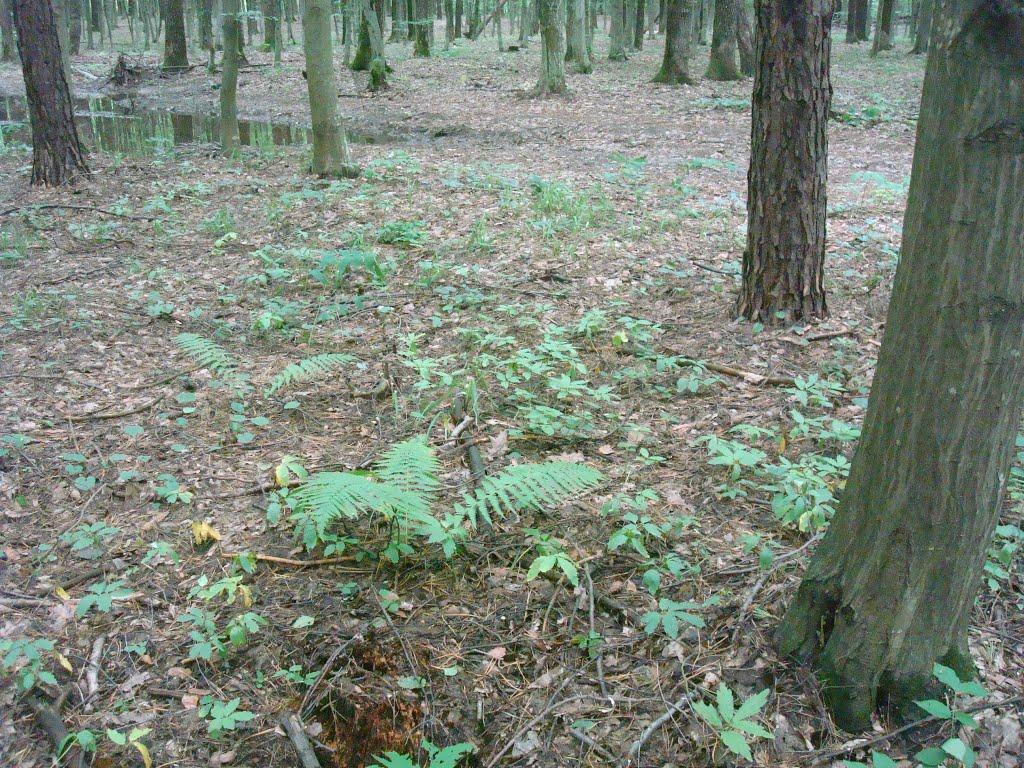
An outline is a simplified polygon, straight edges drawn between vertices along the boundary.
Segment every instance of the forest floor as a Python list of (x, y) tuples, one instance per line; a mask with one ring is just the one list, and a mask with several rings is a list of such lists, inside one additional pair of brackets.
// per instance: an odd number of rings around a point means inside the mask
[[(771, 635), (842, 485), (870, 384), (899, 244), (924, 61), (900, 49), (871, 60), (864, 46), (835, 45), (835, 118), (831, 126), (827, 283), (832, 318), (819, 324), (767, 329), (735, 321), (732, 314), (744, 228), (750, 80), (675, 88), (651, 85), (661, 41), (619, 65), (600, 58), (592, 76), (572, 76), (566, 99), (530, 99), (539, 50), (499, 53), (490, 36), (419, 61), (393, 44), (390, 90), (373, 96), (343, 82), (342, 112), (353, 126), (380, 128), (388, 143), (353, 146), (364, 175), (352, 181), (319, 181), (307, 175), (305, 147), (248, 149), (232, 161), (199, 144), (128, 156), (92, 155), (93, 180), (72, 192), (29, 189), (25, 148), (4, 146), (0, 198), (0, 642), (33, 641), (39, 661), (14, 653), (0, 695), (0, 765), (49, 765), (52, 747), (15, 683), (27, 673), (50, 673), (35, 695), (62, 699), (66, 727), (97, 734), (96, 766), (141, 764), (142, 754), (104, 734), (139, 727), (155, 766), (292, 766), (299, 759), (278, 720), (298, 711), (315, 741), (320, 764), (358, 768), (386, 750), (423, 755), (422, 744), (475, 744), (474, 766), (743, 765), (692, 707), (727, 685), (739, 701), (769, 691), (757, 716), (773, 737), (747, 736), (757, 766), (813, 765), (863, 757), (859, 740), (832, 727), (809, 674), (776, 655)], [(439, 515), (473, 487), (464, 440), (478, 448), (491, 476), (512, 464), (557, 459), (596, 467), (605, 480), (566, 503), (495, 518), (493, 530), (479, 529), (451, 558), (382, 514), (344, 520), (303, 542), (286, 507), (299, 463), (310, 471), (367, 469), (396, 442), (425, 434), (442, 464)], [(970, 638), (991, 702), (1018, 696), (1024, 673), (1024, 600), (1018, 544), (1024, 474), (1017, 467)], [(242, 116), (307, 121), (300, 49), (289, 48), (280, 68), (245, 71), (238, 89)], [(1020, 703), (977, 711), (981, 729), (968, 735), (982, 765), (1009, 768), (1023, 762)], [(134, 98), (142, 105), (197, 112), (216, 109), (216, 81), (200, 67), (180, 77), (146, 79)], [(932, 722), (888, 739), (893, 724), (879, 721), (874, 748), (899, 759), (954, 735), (950, 723)], [(266, 389), (286, 365), (319, 353), (345, 353), (355, 359), (319, 378)], [(184, 332), (220, 345), (203, 366), (176, 341)], [(97, 51), (75, 65), (105, 76), (115, 57)], [(528, 580), (527, 569), (560, 559), (577, 567)], [(19, 91), (18, 72), (0, 67), (0, 90)], [(465, 392), (471, 419), (453, 418), (450, 405)], [(701, 73), (707, 48), (699, 47), (692, 70)]]

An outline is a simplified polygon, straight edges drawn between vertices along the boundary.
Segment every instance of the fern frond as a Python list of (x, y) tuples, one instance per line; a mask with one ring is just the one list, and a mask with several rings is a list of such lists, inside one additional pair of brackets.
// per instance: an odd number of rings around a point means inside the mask
[(426, 496), (436, 493), (440, 486), (438, 478), (440, 471), (440, 465), (434, 452), (428, 444), (425, 436), (418, 436), (393, 445), (381, 458), (376, 465), (376, 474), (379, 479), (404, 491)]
[(530, 508), (537, 509), (558, 504), (575, 494), (594, 487), (604, 478), (600, 472), (587, 465), (563, 461), (551, 461), (542, 463), (511, 466), (497, 475), (484, 479), (472, 494), (464, 494), (462, 503), (455, 505), (456, 514), (463, 514), (475, 524), (478, 516), (490, 521), (492, 511), (501, 517), (507, 513)]
[(176, 341), (182, 351), (202, 366), (221, 376), (233, 374), (237, 371), (237, 363), (229, 352), (213, 341), (194, 333), (181, 333), (176, 337)]
[(278, 374), (274, 378), (264, 392), (267, 397), (272, 396), (278, 390), (295, 382), (306, 382), (322, 378), (336, 369), (356, 363), (356, 358), (350, 355), (339, 353), (323, 353), (289, 364)]

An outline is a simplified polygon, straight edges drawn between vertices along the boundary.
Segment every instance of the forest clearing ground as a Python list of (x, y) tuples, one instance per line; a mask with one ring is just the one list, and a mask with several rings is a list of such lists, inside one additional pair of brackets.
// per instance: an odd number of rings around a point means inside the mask
[[(414, 750), (422, 736), (437, 744), (473, 742), (484, 765), (608, 765), (683, 695), (710, 697), (722, 679), (742, 698), (771, 687), (765, 720), (776, 739), (754, 745), (759, 766), (798, 765), (843, 742), (824, 716), (813, 685), (776, 658), (770, 634), (800, 574), (809, 535), (777, 520), (772, 501), (796, 487), (838, 492), (873, 370), (898, 249), (923, 62), (899, 50), (870, 60), (865, 48), (835, 43), (835, 119), (830, 133), (829, 322), (807, 327), (760, 329), (731, 319), (744, 228), (750, 80), (675, 88), (651, 85), (662, 43), (652, 41), (624, 66), (599, 59), (593, 76), (571, 76), (568, 99), (531, 99), (538, 49), (500, 54), (490, 36), (423, 61), (392, 45), (391, 89), (369, 96), (342, 82), (342, 115), (354, 125), (408, 134), (409, 140), (353, 147), (365, 175), (351, 182), (310, 179), (305, 148), (247, 149), (238, 160), (221, 160), (209, 146), (185, 146), (142, 156), (91, 156), (94, 179), (74, 193), (28, 189), (25, 152), (0, 153), (2, 219), (0, 254), (0, 525), (0, 637), (51, 637), (72, 670), (54, 669), (69, 698), (63, 714), (73, 730), (144, 727), (156, 765), (295, 765), (295, 752), (276, 725), (281, 712), (299, 710), (337, 766), (362, 766), (374, 753)], [(243, 552), (294, 559), (311, 558), (272, 507), (272, 472), (286, 455), (313, 469), (363, 467), (397, 441), (426, 432), (439, 453), (450, 498), (472, 487), (447, 408), (471, 374), (481, 381), (471, 430), (492, 472), (520, 459), (587, 461), (607, 476), (598, 493), (557, 508), (502, 520), (449, 561), (425, 544), (393, 564), (380, 557), (391, 531), (375, 520), (347, 524), (344, 562), (302, 569), (265, 560), (239, 572), (229, 554)], [(973, 649), (995, 697), (1017, 695), (1024, 672), (1020, 563), (979, 600)], [(279, 73), (266, 66), (245, 72), (239, 84), (240, 116), (307, 121), (300, 53), (289, 48)], [(202, 604), (196, 586), (240, 575), (248, 590), (202, 602), (221, 625), (250, 610), (267, 620), (220, 660), (190, 660), (188, 611)], [(642, 743), (641, 765), (709, 765), (722, 755), (708, 729), (685, 709)], [(17, 766), (46, 765), (50, 748), (9, 685), (1, 690), (0, 757)], [(215, 81), (200, 67), (181, 77), (146, 81), (135, 98), (141, 105), (195, 112), (216, 109)], [(591, 573), (599, 602), (591, 623), (585, 580), (575, 590), (563, 580), (525, 579), (537, 547), (531, 528), (551, 534)], [(1024, 761), (1018, 713), (983, 712), (978, 764), (1009, 767)], [(242, 396), (183, 354), (174, 339), (184, 331), (217, 340), (256, 388)], [(322, 352), (348, 352), (360, 361), (337, 376), (265, 396), (264, 389), (288, 363)], [(706, 627), (648, 635), (635, 620), (659, 604), (650, 593), (652, 562), (661, 564), (657, 598), (696, 602)], [(196, 705), (209, 694), (257, 715), (220, 741), (207, 736)], [(118, 586), (110, 609), (74, 616), (75, 603), (104, 583)], [(708, 435), (743, 455), (709, 465)], [(75, 63), (104, 75), (112, 56), (93, 52)], [(191, 524), (206, 521), (218, 540), (197, 546)], [(106, 744), (95, 765), (117, 765), (130, 758)], [(805, 455), (839, 463), (830, 476), (816, 463), (793, 471)], [(99, 637), (98, 683), (90, 694), (86, 678)], [(0, 90), (17, 91), (18, 72), (3, 65)], [(592, 629), (604, 638), (599, 653), (589, 654), (585, 639)], [(800, 379), (797, 387), (766, 385), (760, 376)], [(635, 519), (622, 547), (608, 544)], [(373, 256), (344, 266), (351, 251)], [(1005, 520), (1020, 522), (1018, 499)], [(768, 466), (792, 472), (773, 481)]]

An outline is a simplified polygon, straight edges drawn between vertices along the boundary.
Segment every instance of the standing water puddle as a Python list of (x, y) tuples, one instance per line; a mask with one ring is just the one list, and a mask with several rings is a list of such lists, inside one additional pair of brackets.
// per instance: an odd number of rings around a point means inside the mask
[[(220, 144), (220, 120), (217, 116), (135, 108), (130, 98), (94, 97), (75, 99), (75, 115), (83, 142), (93, 150), (124, 154), (155, 154), (177, 145), (196, 143)], [(307, 144), (311, 142), (311, 131), (308, 127), (292, 124), (238, 119), (240, 145), (263, 147)], [(0, 96), (0, 147), (9, 140), (31, 144), (26, 101), (22, 96)], [(403, 136), (384, 133), (374, 134), (349, 130), (350, 141), (368, 144), (394, 143), (402, 140)]]

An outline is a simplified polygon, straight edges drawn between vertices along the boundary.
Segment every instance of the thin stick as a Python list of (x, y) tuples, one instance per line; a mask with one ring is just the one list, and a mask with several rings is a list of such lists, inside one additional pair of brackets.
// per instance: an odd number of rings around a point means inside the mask
[[(595, 589), (590, 570), (589, 563), (584, 568), (584, 573), (586, 577), (588, 586), (589, 620), (591, 638), (596, 634), (595, 615)], [(597, 650), (595, 659), (597, 672), (602, 693), (606, 698), (611, 699), (604, 676), (603, 665), (603, 650), (599, 644)]]
[[(67, 756), (73, 747), (66, 748), (63, 755), (59, 753), (68, 740), (69, 733), (61, 717), (55, 708), (45, 703), (41, 699), (30, 695), (24, 699), (32, 710), (39, 725), (48, 735), (53, 745), (57, 761)], [(70, 768), (82, 768), (84, 754), (82, 750), (78, 749), (69, 761)]]
[(299, 756), (303, 768), (321, 768), (319, 761), (297, 715), (291, 712), (286, 712), (280, 719), (281, 724)]
[(505, 744), (487, 763), (487, 768), (493, 768), (520, 737), (524, 733), (538, 723), (555, 709), (564, 704), (587, 698), (587, 695), (577, 695), (558, 701), (554, 701), (565, 687), (574, 679), (574, 675), (569, 675), (559, 686), (552, 695), (552, 702), (520, 728), (513, 735)]
[(115, 412), (107, 413), (98, 412), (73, 416), (69, 416), (68, 420), (72, 422), (83, 422), (93, 420), (115, 419), (134, 415), (150, 409), (166, 398), (167, 393), (165, 392), (147, 403), (134, 408)]
[(592, 749), (608, 762), (609, 766), (617, 764), (618, 762), (613, 754), (599, 744), (593, 739), (584, 733), (570, 727), (569, 731), (570, 735)]
[(46, 203), (12, 207), (0, 212), (0, 217), (9, 215), (18, 212), (27, 212), (36, 210), (59, 209), (92, 211), (111, 216), (144, 221), (158, 221), (159, 217), (129, 214), (122, 213), (105, 208), (95, 206), (79, 204)]
[(631, 763), (634, 759), (639, 757), (640, 752), (644, 745), (664, 723), (671, 719), (674, 714), (683, 711), (685, 705), (689, 704), (689, 694), (685, 694), (675, 702), (671, 704), (668, 710), (652, 722), (640, 735), (637, 740), (633, 742), (625, 758), (626, 764)]
[(89, 666), (86, 673), (87, 690), (90, 697), (95, 695), (98, 689), (98, 675), (104, 646), (106, 639), (106, 635), (100, 635), (94, 642), (91, 652), (89, 662)]
[[(350, 563), (354, 561), (352, 557), (333, 557), (305, 560), (301, 560), (261, 554), (234, 552), (222, 552), (221, 557), (229, 559), (245, 555), (258, 561), (301, 568)], [(354, 569), (354, 572), (366, 572), (371, 569)]]
[(788, 377), (767, 376), (735, 368), (714, 362), (704, 361), (699, 361), (699, 363), (709, 370), (745, 380), (751, 383), (764, 385), (779, 386), (795, 386), (795, 379)]

